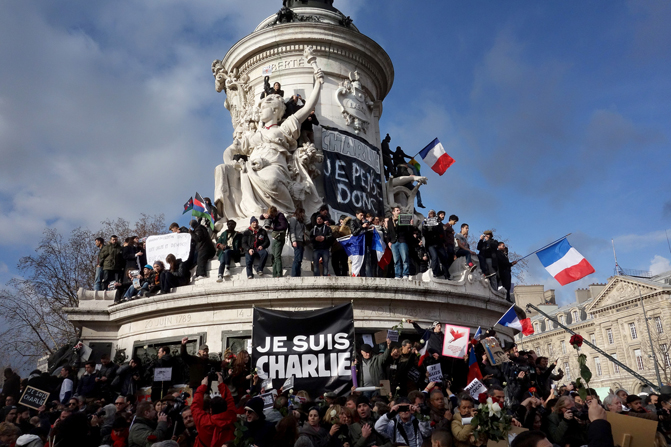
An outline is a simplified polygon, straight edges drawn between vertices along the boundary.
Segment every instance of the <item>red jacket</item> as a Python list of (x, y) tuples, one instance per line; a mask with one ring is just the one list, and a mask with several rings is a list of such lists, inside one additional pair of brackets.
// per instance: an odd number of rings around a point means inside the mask
[(192, 414), (198, 434), (194, 447), (201, 447), (220, 446), (234, 439), (235, 423), (237, 419), (234, 400), (228, 388), (224, 383), (219, 383), (218, 388), (222, 398), (224, 398), (227, 404), (227, 410), (221, 413), (213, 415), (204, 411), (203, 408), (204, 394), (207, 390), (207, 385), (200, 385), (197, 389), (194, 396), (191, 407)]

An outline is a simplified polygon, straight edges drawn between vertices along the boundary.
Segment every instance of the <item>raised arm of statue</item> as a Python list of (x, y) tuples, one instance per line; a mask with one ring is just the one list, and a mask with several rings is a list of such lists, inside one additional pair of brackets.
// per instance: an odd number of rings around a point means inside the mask
[(300, 123), (303, 123), (307, 118), (316, 105), (318, 101), (324, 76), (321, 69), (316, 69), (315, 74), (315, 84), (313, 89), (310, 95), (307, 99), (304, 106), (296, 112), (295, 111), (294, 115)]

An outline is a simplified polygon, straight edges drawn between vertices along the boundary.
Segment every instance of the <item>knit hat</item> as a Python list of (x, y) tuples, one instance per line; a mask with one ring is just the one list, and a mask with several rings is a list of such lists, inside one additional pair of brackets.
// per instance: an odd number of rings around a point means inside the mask
[(371, 353), (373, 352), (373, 348), (369, 345), (368, 344), (364, 344), (360, 347), (360, 351), (362, 351), (366, 353)]
[(370, 402), (369, 398), (364, 395), (360, 395), (357, 399), (356, 403), (357, 405), (357, 407), (362, 404), (365, 404), (369, 406), (370, 408)]
[(148, 264), (143, 267), (151, 270), (153, 270), (153, 267), (150, 265)]
[(249, 410), (255, 413), (260, 416), (264, 416), (263, 415), (264, 402), (262, 398), (258, 397), (254, 397), (248, 401), (245, 407), (245, 410)]
[(250, 225), (255, 222), (259, 223), (258, 222), (258, 219), (254, 216), (253, 215), (250, 219)]

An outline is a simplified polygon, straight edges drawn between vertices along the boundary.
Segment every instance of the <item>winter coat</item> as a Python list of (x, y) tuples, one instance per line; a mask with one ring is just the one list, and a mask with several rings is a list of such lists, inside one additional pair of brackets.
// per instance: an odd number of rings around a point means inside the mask
[(247, 433), (251, 436), (252, 440), (251, 444), (260, 447), (274, 447), (275, 426), (274, 424), (265, 420), (265, 416), (250, 423), (245, 420), (244, 424), (248, 429)]
[(317, 429), (306, 423), (301, 427), (300, 434), (302, 436), (306, 436), (311, 442), (313, 447), (325, 447), (329, 444), (330, 438), (329, 430), (320, 425)]
[(217, 242), (217, 246), (221, 245), (224, 249), (219, 248), (217, 250), (217, 256), (219, 261), (222, 262), (224, 261), (224, 253), (225, 249), (227, 249), (231, 249), (236, 257), (237, 256), (239, 260), (242, 248), (242, 233), (233, 230), (232, 246), (227, 246), (229, 235), (229, 231), (225, 230), (223, 234), (218, 238)]
[(307, 227), (305, 221), (300, 221), (294, 216), (289, 219), (289, 239), (290, 243), (297, 242), (305, 242), (305, 235), (307, 231)]
[(189, 355), (186, 349), (186, 345), (182, 344), (180, 350), (180, 357), (189, 367), (189, 386), (193, 389), (197, 388), (205, 376), (210, 372), (211, 368), (215, 368), (215, 370), (220, 370), (220, 362), (208, 358), (204, 358), (197, 356)]
[(404, 429), (404, 424), (396, 412), (390, 412), (380, 417), (375, 425), (375, 429), (380, 433), (385, 435), (391, 439), (391, 441), (401, 445), (410, 445), (412, 439), (414, 439), (414, 445), (418, 446), (422, 446), (423, 440), (431, 437), (431, 432), (430, 421), (419, 421), (412, 415), (410, 421), (415, 435), (409, 430)]
[[(190, 281), (190, 271), (188, 268), (188, 264), (178, 257), (175, 262), (175, 271), (170, 271), (169, 273), (176, 277), (177, 277), (179, 285), (182, 286), (188, 284)], [(155, 277), (155, 282), (158, 282), (158, 278)]]
[(118, 242), (114, 244), (109, 243), (102, 248), (99, 255), (100, 265), (102, 266), (103, 270), (114, 271), (122, 270), (125, 265), (125, 260), (123, 259), (122, 246)]
[[(428, 342), (428, 350), (434, 350), (439, 353), (442, 353), (443, 344), (444, 340), (444, 333), (441, 331), (437, 333), (431, 329), (427, 329), (430, 331), (430, 336)], [(423, 336), (426, 330), (423, 328), (421, 328), (416, 322), (412, 322), (413, 325), (417, 333)]]
[(21, 378), (17, 374), (12, 372), (12, 373), (9, 377), (5, 379), (4, 384), (2, 388), (2, 393), (6, 396), (14, 396), (15, 402), (19, 402), (20, 392), (20, 384)]
[(95, 396), (97, 392), (97, 383), (95, 380), (97, 377), (96, 373), (92, 374), (85, 373), (79, 380), (76, 391), (76, 395), (83, 396), (87, 398), (90, 398)]
[(260, 227), (259, 227), (255, 233), (250, 227), (243, 233), (242, 242), (242, 246), (245, 252), (252, 249), (256, 252), (258, 247), (266, 249), (270, 246), (270, 241), (267, 234), (266, 230)]
[(210, 257), (214, 256), (216, 250), (208, 231), (206, 227), (202, 225), (198, 224), (192, 231), (192, 236), (196, 243), (196, 249), (200, 255), (202, 253), (206, 253), (210, 254)]
[(454, 440), (454, 447), (470, 447), (469, 437), (473, 434), (474, 426), (469, 424), (463, 425), (462, 421), (462, 417), (460, 413), (456, 412), (453, 416), (451, 425), (451, 429)]
[(122, 254), (125, 264), (124, 268), (127, 270), (132, 269), (140, 269), (140, 266), (138, 264), (138, 257), (136, 257), (136, 253), (140, 251), (139, 247), (129, 245), (122, 248)]
[(198, 434), (194, 447), (201, 447), (220, 446), (234, 439), (235, 423), (237, 419), (233, 397), (225, 384), (221, 383), (217, 387), (221, 396), (227, 403), (227, 407), (226, 411), (216, 414), (206, 413), (203, 407), (204, 403), (204, 395), (207, 390), (207, 385), (200, 385), (195, 392), (191, 408), (194, 421)]
[[(129, 365), (123, 365), (118, 368), (116, 377), (112, 383), (112, 388), (120, 391), (120, 395), (125, 396), (136, 394), (143, 383), (142, 380), (142, 372), (140, 367), (133, 368)], [(138, 381), (133, 379), (134, 376), (138, 377)]]
[(302, 124), (301, 127), (301, 131), (306, 131), (310, 132), (313, 131), (313, 125), (318, 125), (320, 124), (316, 116), (316, 114), (311, 113), (305, 120)]
[[(170, 435), (167, 422), (156, 422), (140, 417), (136, 417), (134, 422), (130, 430), (128, 440), (128, 447), (149, 447), (156, 442), (162, 441), (168, 439)], [(156, 439), (149, 442), (148, 438), (153, 435)]]
[(112, 362), (107, 365), (102, 364), (100, 369), (98, 373), (99, 378), (106, 377), (108, 380), (98, 382), (100, 386), (100, 391), (103, 393), (108, 393), (111, 389), (113, 381), (117, 375), (118, 365)]
[(387, 227), (388, 237), (389, 241), (393, 244), (398, 242), (401, 243), (407, 243), (411, 237), (410, 232), (413, 226), (408, 226), (404, 225), (400, 226), (394, 223), (394, 222), (391, 218)]
[[(372, 418), (368, 420), (361, 420), (360, 422), (354, 423), (349, 426), (350, 436), (352, 440), (352, 447), (369, 447), (375, 445), (379, 447), (391, 447), (392, 443), (384, 433), (379, 433), (375, 428), (375, 419)], [(362, 437), (362, 427), (367, 424), (371, 426), (372, 431), (371, 435), (366, 438)]]
[[(390, 350), (389, 347), (381, 354), (377, 355), (370, 354), (372, 355), (368, 361), (369, 365), (369, 372), (373, 383), (378, 384), (385, 379), (384, 368), (390, 357)], [(363, 386), (363, 359), (359, 357), (357, 367), (357, 377), (359, 386)]]

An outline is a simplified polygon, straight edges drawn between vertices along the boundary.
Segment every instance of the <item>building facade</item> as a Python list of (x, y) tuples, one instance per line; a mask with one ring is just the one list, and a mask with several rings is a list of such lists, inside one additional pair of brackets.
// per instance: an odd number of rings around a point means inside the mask
[[(515, 293), (525, 297), (525, 302), (519, 305), (533, 304), (587, 340), (653, 383), (658, 384), (652, 355), (654, 351), (663, 385), (671, 382), (671, 362), (668, 349), (671, 345), (671, 301), (671, 271), (651, 278), (624, 276), (612, 276), (606, 284), (595, 284), (586, 289), (576, 289), (576, 302), (560, 307), (554, 304), (554, 293), (551, 301), (546, 300), (548, 293), (540, 286), (518, 286)], [(543, 315), (530, 311), (534, 334), (530, 336), (516, 335), (516, 341), (520, 350), (534, 350), (538, 355), (548, 357), (550, 363), (554, 361), (566, 373), (562, 383), (567, 383), (579, 377), (578, 352), (569, 344), (570, 334)], [(593, 388), (611, 389), (624, 388), (631, 394), (647, 391), (647, 387), (637, 379), (614, 363), (584, 344), (579, 352), (587, 355), (587, 364), (593, 375), (589, 385)], [(650, 336), (645, 322), (643, 306), (647, 314)]]

